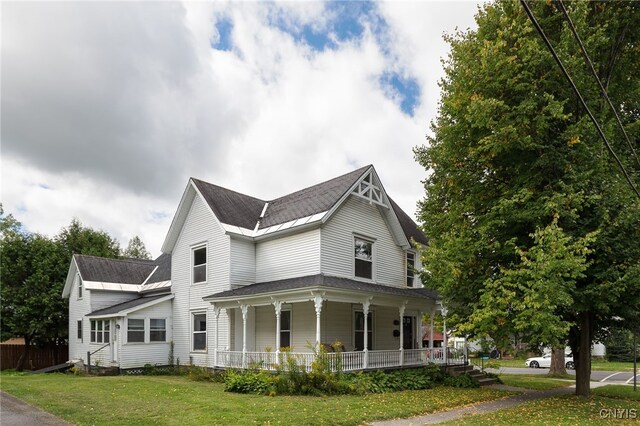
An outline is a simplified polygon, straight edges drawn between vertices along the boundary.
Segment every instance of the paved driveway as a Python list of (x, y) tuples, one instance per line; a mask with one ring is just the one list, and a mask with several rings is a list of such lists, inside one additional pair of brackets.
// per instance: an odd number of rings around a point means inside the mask
[(1, 391), (0, 393), (0, 421), (3, 426), (31, 426), (35, 425), (50, 426), (69, 426), (70, 423), (43, 411)]
[[(634, 376), (633, 372), (600, 371), (599, 371), (592, 370), (591, 375), (591, 381), (615, 384), (633, 384), (633, 378)], [(505, 367), (498, 369), (485, 369), (489, 372), (498, 374), (502, 373), (507, 374), (547, 374), (550, 370), (547, 368), (528, 368), (524, 367), (522, 368)], [(567, 374), (575, 375), (575, 370), (567, 370)], [(640, 374), (638, 374), (637, 381), (640, 386)]]

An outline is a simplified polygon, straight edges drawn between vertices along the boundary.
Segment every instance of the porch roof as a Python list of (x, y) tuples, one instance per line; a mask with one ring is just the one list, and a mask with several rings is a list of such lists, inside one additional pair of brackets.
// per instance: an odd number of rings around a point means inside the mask
[(86, 315), (89, 317), (108, 317), (123, 316), (128, 313), (136, 311), (143, 308), (151, 306), (157, 303), (164, 302), (162, 301), (173, 299), (173, 294), (163, 293), (165, 294), (150, 296), (145, 296), (128, 301), (120, 303), (94, 311)]
[[(435, 301), (438, 297), (435, 291), (424, 288), (405, 288), (382, 285), (322, 274), (307, 276), (273, 281), (253, 284), (207, 296), (202, 299), (221, 306), (242, 301), (269, 303), (269, 299), (288, 299), (302, 291), (306, 294), (313, 292), (325, 292), (330, 291), (344, 293), (356, 294), (359, 298), (374, 297), (378, 298), (405, 299), (412, 302), (417, 299)], [(327, 300), (335, 298), (327, 297)]]

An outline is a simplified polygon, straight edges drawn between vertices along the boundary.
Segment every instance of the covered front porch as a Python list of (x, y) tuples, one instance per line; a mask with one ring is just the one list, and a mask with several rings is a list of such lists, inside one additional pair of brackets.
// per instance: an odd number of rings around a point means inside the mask
[[(425, 365), (429, 363), (447, 364), (464, 362), (462, 352), (422, 346), (421, 322), (424, 313), (434, 314), (438, 308), (434, 292), (425, 289), (385, 286), (336, 277), (318, 275), (276, 282), (257, 284), (205, 297), (213, 306), (213, 356), (209, 363), (215, 368), (252, 368), (273, 370), (292, 361), (308, 370), (318, 357), (322, 357), (334, 369), (345, 371), (392, 368)], [(219, 315), (222, 309), (226, 310), (229, 323), (223, 326), (226, 330), (220, 330)], [(220, 347), (220, 335), (228, 332), (227, 345)]]

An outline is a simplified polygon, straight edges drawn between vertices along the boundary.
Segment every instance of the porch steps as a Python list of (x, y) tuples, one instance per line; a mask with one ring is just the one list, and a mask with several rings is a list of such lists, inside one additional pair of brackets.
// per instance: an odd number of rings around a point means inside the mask
[(486, 386), (496, 384), (497, 382), (496, 378), (490, 377), (484, 372), (478, 369), (475, 369), (474, 366), (457, 365), (455, 366), (450, 366), (446, 367), (446, 372), (450, 375), (456, 377), (464, 374), (468, 374), (473, 378), (482, 386)]
[(67, 362), (60, 364), (33, 371), (33, 374), (38, 374), (52, 372), (69, 370), (68, 369), (72, 366)]

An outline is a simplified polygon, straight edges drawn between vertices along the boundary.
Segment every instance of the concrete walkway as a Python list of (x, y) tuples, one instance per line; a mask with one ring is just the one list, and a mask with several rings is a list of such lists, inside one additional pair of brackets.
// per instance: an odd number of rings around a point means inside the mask
[(3, 426), (32, 426), (36, 425), (41, 426), (69, 426), (69, 423), (55, 416), (26, 403), (4, 392), (0, 392), (0, 424)]
[[(397, 419), (370, 423), (374, 426), (411, 426), (435, 424), (441, 423), (457, 419), (465, 416), (488, 413), (512, 407), (528, 401), (546, 398), (561, 395), (571, 394), (575, 392), (575, 385), (567, 387), (540, 391), (502, 385), (494, 385), (485, 387), (499, 390), (518, 391), (523, 393), (508, 397), (503, 399), (475, 404), (470, 406), (413, 417), (405, 419)], [(597, 387), (592, 381), (592, 388)]]

